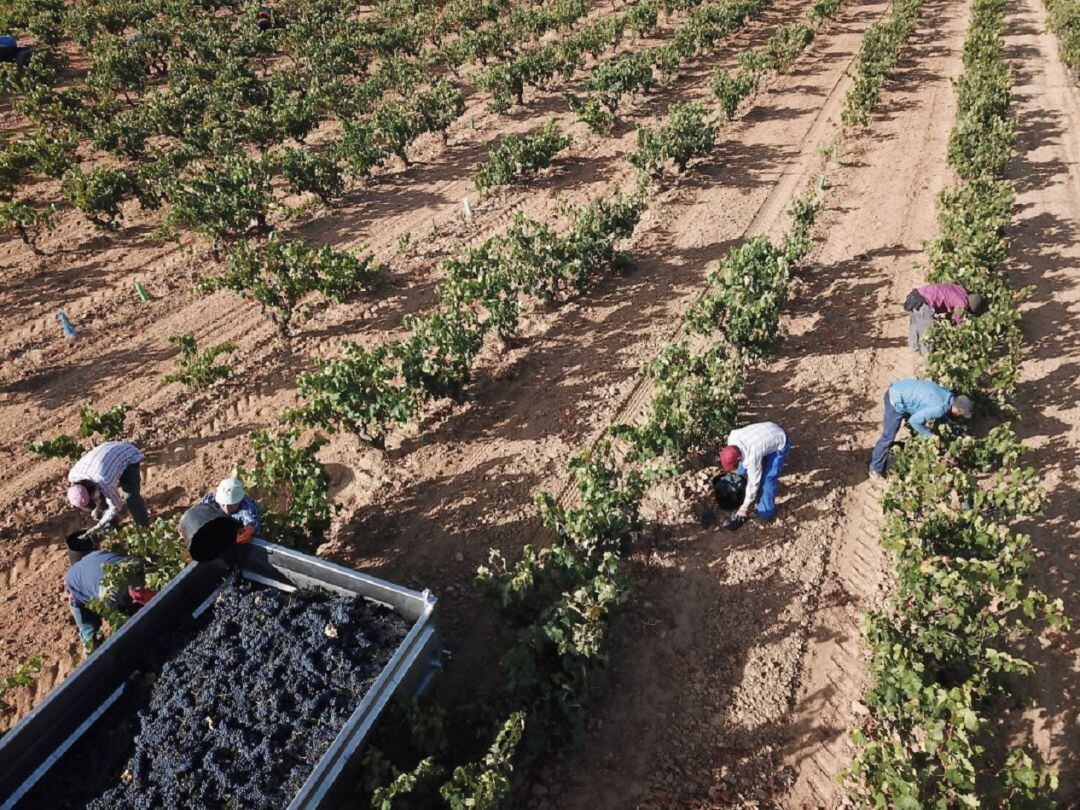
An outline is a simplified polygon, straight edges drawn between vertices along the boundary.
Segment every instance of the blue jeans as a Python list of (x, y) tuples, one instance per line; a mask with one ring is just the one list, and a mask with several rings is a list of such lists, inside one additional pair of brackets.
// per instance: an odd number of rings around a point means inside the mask
[[(785, 430), (786, 443), (783, 448), (764, 457), (762, 463), (762, 480), (756, 506), (757, 513), (761, 518), (770, 519), (776, 514), (775, 500), (778, 484), (778, 479), (791, 445), (790, 437)], [(738, 473), (745, 475), (746, 471), (745, 467), (740, 463)]]
[(80, 606), (73, 598), (69, 602), (73, 616), (84, 645), (91, 644), (97, 637), (100, 631), (102, 617), (84, 605)]
[(904, 416), (895, 410), (891, 402), (888, 390), (884, 397), (884, 422), (882, 434), (874, 448), (869, 466), (870, 470), (879, 473), (884, 473), (886, 465), (888, 451), (894, 440), (904, 420)]

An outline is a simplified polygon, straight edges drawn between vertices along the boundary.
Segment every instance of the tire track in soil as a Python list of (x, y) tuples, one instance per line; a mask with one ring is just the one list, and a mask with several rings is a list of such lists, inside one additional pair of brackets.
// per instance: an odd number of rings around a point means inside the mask
[[(174, 327), (157, 323), (162, 316), (161, 310), (170, 305), (163, 301), (155, 312), (143, 314), (137, 329), (128, 329), (129, 337), (152, 325), (156, 336), (182, 330), (180, 325), (194, 322), (208, 322), (209, 329), (198, 330), (201, 344), (217, 342), (237, 342), (241, 344), (241, 356), (273, 354), (273, 330), (246, 304), (239, 305), (243, 312), (240, 318), (230, 318), (230, 312), (238, 307), (238, 298), (228, 293), (208, 298), (189, 295), (179, 316), (175, 306), (165, 311)], [(453, 240), (455, 244), (474, 244), (501, 230), (515, 210), (521, 210), (542, 216), (555, 205), (555, 191), (566, 191), (565, 202), (580, 203), (611, 181), (627, 185), (632, 175), (628, 168), (621, 166), (618, 176), (601, 180), (590, 174), (576, 188), (572, 184), (578, 172), (564, 171), (556, 180), (555, 188), (542, 189), (538, 195), (527, 187), (512, 189), (506, 194), (474, 209), (479, 213), (484, 207), (492, 209), (495, 220), (472, 228), (457, 227), (445, 241)], [(25, 483), (15, 480), (19, 473), (29, 470), (32, 474), (41, 468), (40, 460), (22, 450), (31, 439), (54, 430), (60, 430), (65, 420), (70, 418), (70, 410), (55, 408), (49, 411), (34, 413), (34, 418), (21, 420), (26, 432), (8, 439), (13, 462), (8, 476), (13, 488), (19, 492), (30, 491), (41, 484), (37, 478)], [(337, 340), (318, 341), (309, 332), (325, 326), (326, 312), (322, 317), (314, 319), (296, 339), (296, 347), (313, 356), (329, 356), (336, 353)], [(79, 376), (67, 378), (65, 389), (75, 389), (90, 397), (100, 375), (94, 366), (87, 364), (79, 368)], [(727, 43), (708, 58), (699, 61), (697, 72), (702, 73), (719, 63), (730, 64), (735, 60), (734, 44)], [(590, 139), (589, 149), (611, 151), (612, 147), (632, 149), (632, 127), (626, 125), (623, 139)], [(747, 35), (763, 39), (780, 23), (781, 11), (771, 8)], [(102, 341), (108, 324), (91, 327), (87, 335), (69, 355), (98, 354), (99, 347), (85, 341), (96, 338)], [(128, 390), (113, 390), (110, 395), (118, 401), (137, 401), (142, 380), (127, 380)], [(167, 255), (168, 269), (172, 270), (187, 257), (181, 250)], [(473, 188), (468, 176), (454, 178), (458, 192)], [(178, 402), (186, 397), (172, 389), (178, 395), (158, 409), (164, 412), (176, 407)], [(514, 129), (530, 128), (547, 117), (542, 115), (523, 127), (520, 122), (510, 121)], [(258, 334), (259, 343), (254, 347), (244, 346), (244, 337)], [(343, 313), (359, 305), (325, 308)], [(252, 371), (242, 359), (238, 365), (240, 373)], [(104, 293), (91, 298), (94, 305), (104, 302)], [(395, 310), (395, 320), (410, 309)], [(585, 153), (575, 161), (582, 164), (589, 153)], [(171, 363), (162, 356), (163, 365), (167, 370)], [(688, 73), (677, 83), (685, 86)], [(116, 312), (117, 316), (126, 317), (131, 312)], [(17, 389), (22, 394), (27, 387), (21, 384)], [(258, 324), (254, 331), (244, 324)], [(459, 167), (466, 171), (472, 161)], [(73, 405), (67, 400), (56, 404)], [(228, 324), (223, 330), (218, 323)]]
[[(64, 635), (66, 607), (59, 589), (65, 557), (54, 541), (78, 521), (70, 514), (54, 514), (64, 467), (61, 462), (42, 462), (21, 450), (26, 440), (64, 429), (78, 400), (92, 399), (104, 407), (120, 402), (138, 402), (138, 411), (129, 416), (133, 439), (148, 453), (144, 485), (153, 513), (163, 513), (194, 497), (245, 454), (245, 431), (275, 422), (271, 415), (294, 402), (285, 378), (299, 370), (297, 357), (283, 358), (270, 348), (273, 333), (260, 317), (252, 324), (251, 308), (226, 294), (197, 298), (172, 279), (170, 296), (136, 308), (98, 294), (93, 301), (107, 309), (98, 320), (79, 321), (84, 333), (77, 345), (58, 350), (69, 358), (105, 354), (114, 360), (99, 368), (91, 361), (75, 366), (76, 378), (66, 374), (64, 389), (57, 387), (59, 372), (40, 374), (0, 387), (0, 402), (13, 406), (4, 422), (25, 431), (0, 458), (10, 471), (2, 490), (14, 507), (0, 526), (0, 568), (6, 568), (25, 544), (44, 545), (51, 550), (45, 565), (11, 577), (6, 600), (14, 606), (2, 624), (9, 643), (0, 654), (0, 667), (9, 668), (41, 648), (69, 651), (74, 645)], [(148, 337), (163, 345), (165, 335), (187, 330), (194, 323), (205, 324), (198, 332), (201, 345), (223, 341), (239, 342), (236, 382), (194, 396), (176, 386), (145, 385), (147, 368), (154, 367), (155, 375), (172, 370), (168, 354), (148, 352), (144, 344)], [(358, 451), (340, 436), (325, 453), (349, 511), (363, 507), (385, 490), (401, 492), (406, 483), (389, 479), (387, 461)], [(776, 7), (740, 37), (733, 38), (699, 61), (669, 88), (668, 98), (705, 95), (702, 78), (718, 65), (733, 65), (741, 48), (765, 39), (783, 19), (784, 7)], [(337, 341), (333, 327), (318, 335), (302, 334), (294, 349), (317, 357), (320, 346)], [(617, 151), (632, 148), (632, 118), (652, 114), (659, 101), (646, 98), (628, 121)], [(199, 260), (179, 250), (164, 257), (172, 276)], [(498, 358), (495, 373), (508, 368), (516, 375), (519, 360), (528, 361), (529, 349)], [(538, 314), (536, 327), (526, 324), (523, 344), (549, 326), (553, 318)], [(26, 398), (34, 392), (62, 398), (33, 410)], [(572, 188), (567, 201), (584, 200), (594, 189)], [(536, 193), (529, 204), (551, 207), (555, 201)], [(134, 273), (113, 286), (119, 291), (135, 277), (146, 280), (149, 275)], [(593, 306), (586, 300), (563, 311), (590, 312)], [(47, 516), (29, 527), (21, 517), (28, 513)], [(386, 309), (388, 305), (364, 303), (351, 308)], [(329, 307), (322, 313), (348, 313), (348, 307)], [(259, 369), (267, 355), (272, 360), (269, 374)], [(799, 0), (787, 11), (788, 15), (810, 2)], [(116, 249), (125, 256), (135, 250), (126, 244)], [(458, 452), (450, 435), (448, 457)], [(600, 181), (587, 173), (586, 182), (599, 187)], [(463, 569), (471, 572), (479, 560), (470, 560)], [(49, 356), (50, 363), (62, 364), (62, 356)], [(158, 483), (163, 478), (168, 489), (161, 493)], [(209, 435), (227, 424), (224, 434)], [(569, 187), (573, 177), (568, 173), (563, 181)], [(324, 325), (325, 317), (308, 324)], [(182, 465), (165, 471), (164, 464)], [(123, 349), (129, 341), (142, 344)]]
[[(598, 179), (585, 164), (590, 151), (610, 152), (614, 146), (623, 151), (631, 150), (633, 128), (627, 125), (621, 139), (599, 139), (588, 135), (586, 150), (574, 158), (575, 164), (554, 178), (553, 186), (536, 193), (527, 187), (514, 189), (475, 208), (478, 217), (486, 208), (490, 214), (483, 226), (463, 227), (460, 222), (441, 238), (444, 243), (452, 241), (454, 245), (477, 243), (504, 228), (514, 211), (520, 210), (545, 219), (556, 204), (556, 193), (564, 193), (564, 202), (579, 204), (611, 182), (627, 186), (633, 173), (623, 165), (617, 176)], [(241, 343), (241, 355), (273, 353), (274, 330), (256, 313), (257, 307), (241, 302), (229, 292), (206, 298), (187, 292), (183, 305), (183, 317), (173, 317), (174, 322), (186, 324), (202, 322), (208, 327), (200, 330), (201, 344), (232, 341)], [(307, 325), (295, 342), (296, 348), (313, 357), (326, 357), (337, 353), (337, 340), (318, 340), (310, 333), (324, 333), (322, 337), (337, 336), (337, 328), (327, 324), (337, 314), (338, 319), (350, 310), (369, 309), (363, 305), (328, 306)], [(65, 418), (70, 418), (70, 409), (62, 408), (34, 414), (34, 419), (23, 420), (29, 429), (12, 442), (13, 472), (40, 467), (39, 460), (22, 452), (24, 445), (37, 435), (46, 434), (52, 429), (59, 430)], [(135, 336), (151, 325), (156, 336), (170, 331), (156, 327), (162, 310), (171, 305), (163, 301), (154, 312), (133, 303), (129, 308), (120, 307), (112, 314), (122, 318), (131, 318), (132, 312), (139, 313), (132, 320), (139, 320), (137, 328), (128, 327), (128, 336)], [(77, 347), (68, 348), (67, 355), (99, 354), (101, 347), (90, 342), (95, 339), (102, 341), (111, 324), (93, 324), (92, 319), (90, 328)], [(99, 381), (97, 369), (85, 364), (76, 377), (67, 377), (65, 390), (75, 389), (91, 397)], [(708, 58), (697, 61), (695, 75), (722, 62), (727, 65), (733, 62), (737, 38), (733, 38)], [(764, 39), (782, 19), (782, 10), (770, 9), (745, 35)], [(390, 328), (395, 329), (402, 315), (416, 308), (417, 302), (404, 307), (394, 307), (394, 300), (375, 305), (380, 309), (392, 311)], [(455, 201), (473, 187), (467, 176), (453, 178), (449, 183), (456, 183), (455, 192), (447, 198)], [(545, 114), (531, 119), (508, 122), (514, 132), (531, 128), (546, 119)], [(187, 257), (181, 250), (167, 255), (162, 271), (171, 271)], [(234, 313), (240, 309), (240, 323), (255, 323), (257, 328), (221, 329), (216, 325), (236, 320)], [(460, 217), (454, 204), (427, 211), (423, 216), (450, 209), (449, 219), (456, 222)], [(88, 306), (92, 308), (106, 303), (108, 291), (91, 296)], [(390, 242), (390, 235), (400, 232), (397, 228), (381, 227), (382, 243)], [(332, 237), (332, 223), (317, 223), (317, 227), (324, 229), (322, 237)], [(79, 312), (69, 307), (69, 311), (81, 325), (84, 320)], [(31, 394), (33, 389), (20, 384), (15, 390)], [(432, 287), (428, 284), (423, 297), (430, 302)], [(586, 174), (586, 183), (573, 184), (580, 174)], [(133, 279), (129, 278), (109, 292), (129, 285)], [(471, 167), (472, 160), (457, 166), (464, 171)], [(256, 346), (244, 346), (253, 336), (258, 340)], [(138, 277), (154, 286), (146, 273)], [(15, 486), (18, 491), (30, 490), (30, 486)], [(53, 327), (51, 311), (45, 324)], [(57, 404), (72, 406), (72, 402), (66, 399)], [(685, 85), (689, 71), (677, 84)], [(186, 295), (175, 288), (172, 295)], [(340, 214), (347, 217), (349, 212), (343, 209)], [(440, 227), (449, 227), (450, 223), (444, 221)], [(125, 298), (133, 300), (133, 294), (129, 292)], [(391, 175), (397, 183), (400, 175)], [(175, 315), (176, 307), (168, 310)], [(137, 387), (141, 381), (131, 381)], [(367, 334), (369, 341), (376, 336)], [(42, 393), (51, 394), (47, 387)]]
[[(474, 214), (486, 221), (483, 229), (462, 228), (460, 201), (463, 196), (476, 196), (470, 177), (472, 166), (486, 154), (484, 147), (508, 133), (535, 129), (557, 110), (567, 116), (558, 91), (568, 89), (580, 92), (586, 71), (579, 71), (576, 77), (553, 90), (531, 91), (525, 105), (505, 114), (489, 113), (485, 93), (470, 93), (465, 112), (450, 129), (451, 136), (461, 138), (452, 149), (441, 143), (438, 135), (423, 135), (412, 148), (414, 164), (404, 169), (386, 168), (376, 174), (376, 180), (349, 191), (340, 205), (322, 217), (297, 227), (298, 232), (345, 249), (368, 243), (382, 258), (397, 235), (429, 223), (445, 246), (447, 236), (478, 242), (507, 223), (515, 206), (545, 198), (548, 210), (560, 177), (546, 195), (537, 195), (534, 189), (518, 189), (474, 208)], [(166, 266), (147, 269), (145, 258), (136, 258), (130, 274), (111, 287), (76, 303), (69, 313), (79, 320), (105, 302), (126, 304), (124, 314), (141, 313), (142, 308), (130, 290), (134, 280), (164, 283)], [(810, 0), (798, 0), (788, 8), (772, 7), (763, 10), (746, 28), (724, 39), (712, 53), (693, 62), (682, 75), (689, 75), (749, 38), (766, 35)], [(9, 345), (13, 337), (43, 334), (54, 328), (54, 307), (50, 301), (31, 322), (5, 332), (0, 339), (5, 354), (27, 352), (26, 344), (15, 350)], [(77, 211), (69, 211), (52, 236), (41, 243), (48, 249), (55, 249), (59, 240), (89, 229)], [(150, 226), (141, 220), (125, 229), (110, 261), (125, 258), (137, 250), (136, 235), (146, 235)], [(24, 246), (10, 242), (16, 265), (46, 266), (56, 255), (41, 259)], [(607, 56), (618, 55), (662, 40), (648, 38), (609, 49)], [(623, 112), (622, 134), (633, 131), (626, 123), (644, 106), (640, 98)], [(607, 153), (612, 140), (586, 135), (587, 147)], [(185, 251), (164, 249), (164, 263), (171, 265), (185, 260)], [(91, 249), (110, 239), (99, 233), (88, 241)], [(598, 4), (589, 18), (611, 13), (605, 5)], [(365, 229), (357, 220), (379, 221), (379, 228)], [(245, 304), (247, 313), (256, 314), (256, 307)], [(160, 243), (146, 250), (161, 252)], [(42, 190), (57, 185), (43, 182)], [(577, 133), (580, 138), (585, 130), (578, 125)], [(606, 162), (612, 160), (611, 154), (602, 154)], [(468, 77), (462, 86), (468, 91)]]
[[(847, 762), (828, 746), (836, 741), (831, 722), (821, 720), (825, 694), (809, 689), (819, 680), (855, 681), (864, 667), (858, 637), (822, 637), (821, 624), (835, 610), (844, 615), (843, 633), (856, 625), (847, 615), (860, 586), (874, 598), (882, 564), (875, 497), (865, 482), (866, 457), (880, 422), (879, 391), (890, 378), (911, 372), (899, 302), (917, 276), (909, 266), (936, 227), (933, 199), (949, 178), (943, 152), (953, 113), (950, 76), (957, 75), (966, 10), (930, 2), (895, 81), (888, 83), (880, 115), (830, 178), (835, 193), (822, 229), (829, 237), (799, 283), (787, 338), (776, 361), (752, 377), (751, 418), (773, 418), (791, 429), (794, 444), (780, 517), (770, 526), (749, 525), (736, 534), (672, 522), (639, 557), (642, 589), (619, 622), (610, 675), (584, 756), (544, 774), (541, 791), (557, 807), (627, 807), (828, 806), (840, 800), (835, 784), (816, 778), (814, 767), (838, 772)], [(706, 470), (656, 504), (659, 517), (705, 512)], [(820, 660), (819, 647), (829, 639), (835, 659), (848, 661), (846, 675), (832, 659)]]
[[(827, 94), (827, 99), (802, 140), (802, 149), (797, 158), (786, 166), (752, 220), (737, 238), (736, 242), (740, 243), (752, 235), (763, 233), (780, 233), (784, 231), (785, 216), (800, 184), (805, 185), (814, 174), (812, 167), (818, 150), (808, 147), (826, 143), (826, 137), (833, 125), (833, 116), (838, 114), (842, 104), (842, 84), (847, 77), (847, 68), (837, 76), (836, 81)], [(640, 374), (638, 379), (617, 408), (611, 423), (633, 423), (643, 416), (654, 390), (649, 379)], [(567, 478), (557, 493), (556, 501), (562, 505), (578, 500), (571, 479)], [(665, 338), (665, 343), (675, 339), (683, 327), (680, 316)], [(588, 443), (593, 448), (606, 435), (608, 424), (603, 424)], [(700, 300), (707, 290), (703, 288), (692, 297), (694, 302)], [(691, 344), (695, 349), (704, 341), (692, 340)], [(684, 312), (692, 303), (688, 303), (680, 309)]]
[[(960, 50), (967, 25), (969, 4), (962, 4), (945, 17), (928, 14), (917, 30), (915, 45), (936, 42), (939, 52), (916, 69), (930, 75), (921, 81), (906, 70), (887, 97), (887, 108), (913, 107), (873, 128), (884, 132), (889, 143), (860, 157), (874, 171), (858, 185), (862, 194), (850, 207), (852, 211), (883, 211), (885, 199), (904, 199), (894, 237), (887, 220), (875, 222), (868, 235), (833, 254), (831, 260), (838, 263), (862, 252), (873, 254), (887, 244), (906, 252), (908, 261), (892, 261), (892, 275), (884, 296), (877, 299), (878, 311), (890, 314), (873, 325), (881, 348), (871, 351), (859, 400), (876, 415), (848, 449), (855, 454), (846, 472), (847, 481), (818, 614), (803, 662), (804, 673), (791, 725), (795, 730), (783, 752), (784, 763), (798, 775), (785, 804), (799, 807), (838, 806), (845, 795), (837, 777), (850, 762), (853, 752), (847, 736), (849, 727), (858, 720), (859, 701), (866, 688), (866, 651), (860, 636), (861, 613), (881, 606), (888, 588), (889, 557), (880, 544), (881, 515), (878, 490), (865, 481), (869, 452), (879, 433), (882, 393), (893, 380), (917, 373), (918, 358), (906, 349), (906, 317), (899, 305), (908, 290), (923, 282), (923, 271), (911, 262), (924, 263), (921, 243), (938, 232), (935, 202), (941, 189), (953, 180), (945, 159), (945, 146), (956, 114), (952, 80), (961, 74)], [(919, 170), (907, 178), (894, 176), (889, 157), (899, 151), (915, 154)], [(909, 116), (926, 123), (924, 130), (910, 126)], [(858, 232), (854, 221), (840, 230)]]
[[(1057, 39), (1048, 31), (1046, 7), (1038, 0), (1013, 0), (1006, 16), (1005, 53), (1014, 73), (1015, 156), (1009, 171), (1017, 193), (1009, 254), (1014, 286), (1034, 285), (1034, 296), (1023, 305), (1024, 353), (1017, 398), (1020, 415), (1016, 431), (1033, 450), (1025, 461), (1035, 467), (1049, 496), (1044, 513), (1020, 528), (1030, 534), (1037, 554), (1031, 569), (1031, 584), (1064, 601), (1065, 610), (1075, 623), (1080, 615), (1080, 475), (1075, 461), (1080, 457), (1080, 172), (1080, 88), (1060, 60)], [(1034, 665), (1034, 675), (1016, 680), (1014, 705), (1027, 707), (1006, 715), (1003, 738), (1034, 753), (1059, 772), (1058, 806), (1069, 808), (1080, 806), (1080, 657), (1075, 629), (1053, 639), (1044, 635), (1023, 640), (1017, 652)]]

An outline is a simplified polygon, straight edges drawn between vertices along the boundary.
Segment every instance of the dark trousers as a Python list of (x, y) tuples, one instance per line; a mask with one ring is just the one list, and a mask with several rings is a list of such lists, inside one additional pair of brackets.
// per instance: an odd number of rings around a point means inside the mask
[(914, 351), (919, 351), (923, 359), (926, 359), (931, 348), (926, 339), (926, 335), (934, 324), (934, 311), (926, 304), (911, 312), (909, 316), (909, 335), (908, 346)]
[(102, 621), (102, 617), (85, 605), (81, 605), (72, 597), (69, 601), (72, 614), (84, 645), (89, 645), (95, 641), (100, 631)]
[(126, 467), (119, 477), (118, 486), (127, 507), (135, 524), (142, 526), (148, 526), (150, 521), (145, 503), (141, 495), (141, 474), (140, 463), (137, 462)]
[(874, 448), (869, 466), (870, 470), (883, 474), (886, 466), (888, 450), (895, 439), (905, 417), (894, 409), (891, 402), (888, 390), (886, 390), (884, 398), (884, 421), (882, 433)]

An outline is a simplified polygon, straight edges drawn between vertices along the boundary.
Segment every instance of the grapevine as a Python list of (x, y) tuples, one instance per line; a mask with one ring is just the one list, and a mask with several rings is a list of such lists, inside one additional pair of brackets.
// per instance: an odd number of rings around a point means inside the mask
[(260, 503), (261, 511), (261, 535), (276, 543), (305, 551), (314, 551), (326, 540), (333, 517), (339, 507), (329, 497), (329, 479), (325, 466), (317, 459), (317, 453), (326, 443), (325, 439), (316, 438), (306, 444), (299, 442), (299, 430), (294, 429), (278, 434), (263, 429), (249, 434), (255, 465), (249, 470), (242, 468), (237, 472)]
[(816, 0), (805, 18), (781, 27), (771, 36), (764, 46), (755, 51), (748, 51), (741, 55), (739, 69), (732, 71), (718, 71), (713, 75), (710, 86), (727, 121), (733, 119), (741, 103), (756, 92), (765, 83), (768, 72), (784, 73), (788, 72), (798, 56), (808, 47), (825, 24), (835, 18), (843, 0)]
[(95, 444), (119, 438), (123, 434), (128, 406), (119, 405), (102, 412), (98, 411), (91, 403), (87, 402), (80, 406), (79, 415), (80, 420), (77, 435), (78, 439), (91, 440), (85, 445), (74, 438), (65, 434), (49, 439), (34, 441), (27, 449), (46, 458), (60, 458), (75, 461)]
[(552, 302), (586, 290), (601, 271), (620, 259), (615, 244), (632, 233), (644, 203), (640, 193), (628, 198), (617, 192), (609, 197), (598, 197), (573, 213), (571, 227), (563, 234), (519, 214), (506, 232), (446, 263), (447, 280), (439, 290), (440, 304), (433, 311), (404, 320), (409, 336), (368, 349), (349, 341), (343, 342), (343, 358), (319, 362), (314, 369), (299, 376), (297, 389), (306, 404), (288, 414), (291, 418), (329, 430), (344, 428), (377, 448), (383, 448), (390, 429), (413, 419), (426, 399), (461, 396), (486, 334), (494, 328), (503, 339), (508, 339), (516, 328), (521, 296), (532, 295)]
[(168, 341), (180, 349), (180, 354), (174, 362), (180, 370), (176, 373), (164, 376), (165, 382), (178, 382), (190, 387), (204, 387), (223, 381), (231, 375), (231, 369), (226, 365), (219, 365), (215, 362), (219, 356), (235, 352), (238, 346), (230, 343), (216, 345), (199, 350), (194, 332), (188, 332), (182, 335), (171, 336)]
[(559, 119), (551, 119), (538, 133), (525, 137), (509, 135), (497, 146), (490, 149), (488, 161), (481, 165), (474, 174), (474, 183), (481, 195), (497, 185), (504, 185), (522, 181), (550, 165), (553, 156), (571, 144), (571, 136), (559, 134)]
[(344, 251), (337, 251), (326, 245), (316, 246), (302, 239), (290, 239), (272, 233), (266, 242), (258, 246), (242, 242), (227, 253), (224, 274), (199, 282), (201, 290), (230, 289), (256, 302), (277, 328), (281, 337), (288, 338), (294, 321), (301, 312), (301, 304), (311, 293), (318, 292), (328, 299), (338, 302), (373, 283), (379, 270), (371, 258)]
[[(221, 3), (196, 4), (143, 0), (107, 8), (24, 3), (19, 0), (0, 19), (12, 32), (28, 33), (34, 43), (34, 59), (25, 67), (0, 66), (0, 90), (38, 134), (0, 148), (0, 224), (34, 248), (52, 224), (50, 203), (18, 198), (17, 192), (42, 176), (61, 179), (63, 196), (99, 227), (116, 231), (134, 211), (133, 200), (146, 212), (165, 207), (163, 232), (176, 235), (192, 230), (220, 248), (266, 233), (288, 209), (282, 192), (313, 195), (328, 206), (343, 194), (348, 179), (366, 175), (393, 155), (407, 162), (410, 143), (427, 131), (443, 135), (464, 110), (463, 94), (445, 78), (430, 79), (427, 66), (446, 65), (455, 70), (468, 61), (501, 57), (550, 30), (569, 26), (588, 10), (583, 0), (567, 0), (542, 9), (515, 7), (507, 0), (476, 4), (455, 2), (418, 11), (410, 4), (385, 2), (370, 16), (308, 0), (294, 4), (272, 29), (255, 36), (253, 12), (217, 14)], [(60, 87), (59, 72), (73, 53), (86, 58), (87, 69), (74, 88)], [(324, 121), (338, 121), (343, 135), (318, 149), (304, 145), (311, 132)]]
[(674, 163), (679, 173), (684, 172), (690, 159), (708, 154), (714, 145), (719, 128), (715, 121), (707, 120), (705, 106), (698, 102), (690, 102), (685, 104), (675, 104), (669, 107), (667, 117), (661, 126), (655, 131), (645, 126), (639, 126), (637, 133), (637, 150), (630, 158), (631, 163), (644, 173), (650, 174), (659, 172), (668, 160)]
[[(719, 3), (687, 3), (670, 5), (693, 9), (690, 18), (676, 28), (669, 43), (652, 47), (628, 56), (612, 57), (600, 63), (586, 82), (589, 93), (583, 99), (568, 93), (564, 95), (573, 113), (593, 131), (602, 134), (610, 133), (619, 104), (624, 96), (645, 91), (673, 79), (682, 63), (704, 52), (722, 39), (742, 27), (769, 4), (769, 0), (727, 0)], [(638, 23), (638, 13), (632, 10), (625, 15), (624, 22), (634, 28)]]
[[(869, 710), (851, 736), (858, 752), (847, 774), (853, 799), (866, 806), (977, 806), (987, 797), (1006, 806), (1035, 805), (1057, 789), (1056, 773), (1038, 766), (1020, 746), (998, 761), (986, 747), (996, 727), (988, 713), (993, 696), (1012, 689), (1002, 676), (1031, 674), (1032, 664), (1007, 652), (1013, 641), (1039, 624), (1068, 627), (1062, 603), (1025, 584), (1035, 552), (1029, 537), (1015, 530), (1015, 523), (1039, 512), (1045, 498), (1033, 470), (1019, 462), (1025, 450), (1008, 425), (999, 425), (983, 437), (936, 437), (903, 445), (881, 500), (886, 519), (882, 542), (892, 553), (897, 575), (896, 591), (884, 609), (868, 615), (865, 636), (871, 650), (872, 685), (863, 702)], [(940, 235), (929, 245), (931, 280), (952, 281), (989, 297), (989, 311), (949, 330), (937, 324), (931, 331), (930, 374), (944, 383), (979, 395), (983, 404), (1012, 412), (1020, 359), (1019, 296), (1012, 294), (1002, 267), (1008, 251), (1003, 234), (1011, 215), (1012, 187), (1002, 176), (1011, 152), (1011, 81), (1000, 42), (1006, 4), (1001, 0), (976, 0), (964, 50), (964, 74), (956, 84), (958, 111), (947, 154), (961, 184), (940, 195)]]
[(727, 344), (718, 342), (702, 353), (692, 353), (687, 340), (666, 345), (645, 370), (655, 389), (644, 424), (634, 426), (615, 426), (613, 433), (629, 442), (639, 456), (647, 458), (664, 455), (674, 458), (705, 454), (717, 446), (736, 425), (740, 403), (740, 392), (745, 385), (745, 373), (742, 358), (728, 348)]
[(17, 688), (29, 686), (33, 684), (36, 677), (41, 671), (44, 659), (40, 654), (29, 658), (18, 665), (13, 674), (4, 676), (0, 680), (0, 713), (5, 713), (13, 709), (4, 699), (7, 692)]
[(854, 74), (854, 85), (847, 95), (842, 115), (843, 124), (851, 126), (865, 126), (869, 119), (869, 112), (880, 100), (882, 86), (898, 63), (904, 45), (913, 32), (923, 5), (923, 0), (899, 0), (893, 4), (888, 18), (871, 26), (864, 35)]
[(1080, 4), (1074, 0), (1046, 0), (1046, 5), (1050, 12), (1050, 27), (1059, 38), (1061, 46), (1060, 50), (1062, 61), (1074, 71), (1080, 71)]

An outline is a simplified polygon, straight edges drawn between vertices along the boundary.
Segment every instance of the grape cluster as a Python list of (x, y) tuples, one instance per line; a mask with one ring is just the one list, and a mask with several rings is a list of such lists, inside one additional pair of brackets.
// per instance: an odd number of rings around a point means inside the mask
[(319, 592), (287, 593), (239, 579), (225, 588), (150, 683), (139, 713), (133, 750), (117, 781), (88, 795), (86, 806), (98, 810), (121, 808), (200, 807), (286, 807), (407, 634), (410, 624), (390, 610), (360, 598), (332, 596)]

